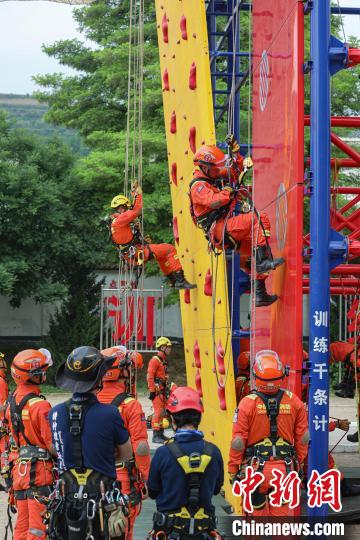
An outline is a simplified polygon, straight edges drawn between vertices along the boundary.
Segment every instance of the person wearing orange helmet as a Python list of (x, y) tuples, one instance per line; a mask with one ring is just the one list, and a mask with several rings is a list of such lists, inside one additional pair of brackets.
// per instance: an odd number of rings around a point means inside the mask
[[(139, 227), (136, 226), (136, 221), (143, 209), (142, 190), (136, 183), (132, 191), (133, 199), (133, 205), (125, 195), (119, 195), (113, 198), (111, 205), (115, 212), (110, 216), (111, 237), (113, 242), (119, 249), (126, 261), (136, 261), (132, 263), (139, 266), (154, 258), (157, 262), (162, 272), (169, 280), (171, 286), (177, 289), (193, 289), (197, 286), (189, 283), (185, 278), (183, 269), (174, 246), (166, 243), (158, 244), (149, 243), (141, 237)], [(130, 251), (134, 251), (133, 255)]]
[(202, 432), (198, 430), (203, 410), (203, 406), (198, 393), (190, 387), (177, 387), (170, 395), (166, 405), (167, 410), (170, 415), (172, 426), (175, 432), (174, 438), (165, 445), (157, 449), (151, 463), (148, 484), (149, 496), (156, 501), (157, 510), (153, 518), (153, 528), (148, 537), (152, 539), (163, 538), (183, 540), (192, 538), (207, 540), (219, 538), (216, 528), (215, 508), (212, 504), (212, 497), (219, 493), (224, 479), (223, 459), (217, 446), (205, 440)]
[[(268, 239), (270, 235), (270, 222), (268, 217), (264, 212), (259, 215), (250, 212), (250, 206), (244, 199), (240, 201), (238, 190), (240, 179), (244, 173), (244, 167), (249, 168), (253, 165), (250, 158), (243, 159), (239, 152), (239, 146), (234, 137), (230, 135), (229, 140), (230, 156), (226, 156), (216, 145), (203, 145), (196, 152), (194, 158), (195, 169), (194, 178), (190, 184), (190, 207), (193, 220), (198, 227), (202, 228), (207, 238), (216, 249), (234, 249), (240, 252), (242, 259), (242, 265), (248, 271), (248, 261), (255, 252), (257, 278), (255, 282), (256, 288), (256, 307), (269, 306), (278, 299), (277, 295), (269, 295), (266, 290), (265, 279), (271, 270), (284, 263), (284, 259), (280, 258), (274, 259), (268, 244)], [(242, 204), (242, 213), (238, 212), (238, 202)], [(253, 238), (256, 248), (252, 246)]]
[[(156, 342), (157, 354), (152, 357), (149, 362), (147, 372), (147, 381), (149, 392), (149, 398), (152, 402), (153, 412), (151, 423), (153, 434), (152, 442), (156, 444), (162, 444), (169, 439), (164, 434), (163, 421), (165, 414), (165, 406), (169, 392), (168, 375), (168, 357), (170, 356), (172, 348), (172, 343), (170, 339), (164, 336), (160, 336)], [(171, 383), (170, 389), (174, 389), (174, 383)]]
[(50, 403), (41, 394), (40, 385), (45, 382), (47, 369), (52, 365), (51, 353), (45, 349), (29, 349), (20, 352), (15, 357), (11, 365), (11, 374), (16, 386), (14, 393), (9, 396), (5, 409), (5, 419), (14, 448), (10, 449), (17, 455), (12, 467), (12, 481), (16, 506), (18, 514), (14, 534), (14, 540), (37, 540), (46, 538), (46, 528), (42, 518), (46, 508), (45, 503), (53, 488), (53, 457), (55, 453), (52, 444), (51, 430), (48, 417), (51, 407)]
[(129, 509), (128, 524), (125, 536), (125, 540), (132, 540), (135, 521), (140, 514), (142, 501), (146, 496), (146, 483), (148, 478), (150, 463), (150, 452), (147, 437), (146, 419), (141, 404), (136, 398), (136, 371), (144, 366), (141, 354), (137, 350), (129, 354), (124, 346), (115, 346), (101, 351), (105, 357), (113, 357), (114, 361), (105, 374), (102, 380), (103, 387), (97, 395), (99, 402), (111, 404), (117, 406), (126, 428), (129, 433), (133, 454), (130, 460), (116, 462), (117, 479), (121, 484), (123, 493), (129, 496)]
[(7, 368), (4, 354), (0, 352), (0, 476), (7, 478), (8, 473), (6, 449), (7, 443), (7, 434), (6, 427), (4, 421), (4, 417), (5, 403), (8, 397), (9, 392), (8, 387), (7, 376), (6, 372)]
[(253, 367), (253, 373), (256, 390), (241, 400), (235, 415), (228, 465), (228, 470), (231, 482), (241, 475), (241, 469), (251, 463), (256, 470), (263, 473), (265, 479), (256, 491), (252, 498), (254, 509), (253, 516), (280, 516), (291, 515), (291, 511), (286, 503), (279, 508), (268, 504), (268, 495), (271, 491), (272, 470), (277, 469), (286, 474), (297, 467), (301, 468), (306, 457), (309, 437), (307, 415), (305, 406), (301, 400), (291, 392), (280, 388), (287, 373), (276, 352), (269, 350), (264, 350), (257, 353)]
[(235, 382), (237, 403), (239, 403), (245, 396), (249, 394), (251, 390), (250, 383), (250, 351), (244, 351), (239, 354), (237, 361), (237, 376)]

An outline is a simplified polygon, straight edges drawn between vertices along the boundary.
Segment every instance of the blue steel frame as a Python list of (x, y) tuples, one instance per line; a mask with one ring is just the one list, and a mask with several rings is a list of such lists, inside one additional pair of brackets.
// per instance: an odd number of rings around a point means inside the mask
[[(249, 51), (240, 51), (240, 11), (250, 11), (251, 4), (245, 4), (243, 0), (207, 0), (207, 16), (209, 43), (215, 125), (217, 125), (228, 112), (228, 102), (232, 87), (232, 76), (235, 71), (235, 83), (236, 87), (233, 111), (233, 132), (237, 139), (241, 143), (240, 138), (240, 82), (247, 74), (240, 72), (240, 58), (249, 56)], [(240, 338), (248, 336), (249, 332), (240, 329), (240, 296), (249, 289), (250, 284), (248, 276), (240, 268), (240, 255), (235, 252), (227, 252), (228, 286), (229, 303), (233, 331), (232, 336), (232, 345), (234, 368), (237, 369), (236, 360), (240, 351)], [(223, 31), (218, 31), (217, 24), (217, 17), (228, 18)], [(224, 72), (217, 69), (217, 58), (226, 58), (226, 68)], [(217, 89), (217, 80), (226, 78), (227, 90)], [(218, 95), (227, 96), (225, 104), (218, 104), (217, 99)], [(237, 33), (233, 41), (233, 34), (237, 18)], [(247, 150), (248, 144), (239, 144), (242, 150)], [(220, 142), (219, 146), (224, 146)]]
[[(310, 442), (308, 460), (308, 471), (316, 470), (321, 474), (328, 470), (329, 380), (330, 309), (330, 270), (347, 259), (347, 239), (330, 228), (330, 165), (331, 149), (330, 128), (331, 112), (330, 79), (336, 72), (347, 67), (347, 54), (344, 45), (330, 34), (330, 21), (331, 13), (340, 14), (338, 9), (331, 9), (330, 0), (314, 0), (307, 3), (311, 18), (310, 33), (311, 46), (310, 51), (311, 56), (310, 69), (311, 73), (310, 136), (310, 160), (311, 166), (310, 183), (310, 281), (309, 348), (310, 383), (309, 388), (309, 420)], [(328, 505), (324, 503), (321, 507), (308, 508), (308, 516), (315, 518), (326, 518), (328, 511)], [(346, 8), (341, 8), (341, 14), (350, 13)]]

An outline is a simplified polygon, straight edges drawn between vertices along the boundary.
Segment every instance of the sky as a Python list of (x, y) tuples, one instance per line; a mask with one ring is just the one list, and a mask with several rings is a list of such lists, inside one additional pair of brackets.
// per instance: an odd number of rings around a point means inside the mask
[[(36, 86), (32, 79), (33, 74), (58, 72), (71, 73), (69, 69), (59, 65), (57, 61), (48, 57), (40, 48), (43, 43), (50, 44), (58, 40), (80, 37), (72, 17), (73, 7), (68, 5), (42, 1), (2, 1), (0, 5), (0, 93), (15, 93), (22, 94), (31, 93), (35, 90)], [(346, 16), (344, 23), (346, 35), (357, 35), (360, 39), (360, 16), (352, 17)], [(359, 7), (359, 0), (340, 0), (340, 5), (355, 7)]]

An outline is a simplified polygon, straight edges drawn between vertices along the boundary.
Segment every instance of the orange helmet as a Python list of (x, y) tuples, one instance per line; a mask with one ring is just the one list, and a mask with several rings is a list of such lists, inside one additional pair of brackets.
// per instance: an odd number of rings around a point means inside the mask
[(117, 381), (123, 373), (122, 372), (124, 367), (128, 367), (131, 365), (128, 352), (125, 346), (115, 346), (102, 350), (101, 353), (104, 356), (109, 358), (113, 357), (114, 360), (110, 368), (108, 369), (103, 377), (103, 381)]
[(41, 349), (37, 350), (31, 349), (27, 349), (17, 354), (14, 359), (11, 366), (11, 374), (16, 384), (23, 382), (32, 382), (35, 384), (42, 384), (46, 379), (46, 370), (53, 364), (50, 352), (46, 349)]
[(253, 370), (253, 374), (255, 378), (255, 385), (258, 390), (267, 393), (275, 393), (280, 389), (282, 381), (286, 375), (286, 370), (282, 364), (277, 353), (271, 350), (261, 350), (256, 355)]
[(134, 351), (130, 353), (130, 359), (136, 369), (142, 369), (144, 364), (143, 358), (141, 354), (138, 351)]
[(250, 364), (250, 353), (249, 351), (245, 351), (240, 353), (237, 359), (237, 366), (239, 371), (245, 371), (249, 370)]
[(228, 176), (228, 168), (224, 165), (226, 165), (226, 157), (224, 153), (217, 146), (213, 145), (202, 145), (196, 152), (194, 156), (194, 164), (199, 167), (204, 174), (209, 178), (214, 179), (224, 176)]

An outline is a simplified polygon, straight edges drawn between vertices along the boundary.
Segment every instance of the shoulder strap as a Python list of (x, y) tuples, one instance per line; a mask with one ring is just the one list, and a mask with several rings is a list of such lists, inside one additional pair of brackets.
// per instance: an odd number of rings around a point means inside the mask
[(18, 404), (16, 404), (16, 394), (14, 393), (9, 396), (8, 400), (10, 408), (10, 414), (11, 422), (14, 433), (16, 440), (15, 441), (18, 447), (20, 447), (20, 440), (19, 436), (21, 432), (21, 434), (25, 440), (28, 445), (32, 445), (32, 444), (25, 434), (25, 428), (22, 419), (22, 412), (25, 406), (31, 399), (36, 398), (44, 399), (44, 397), (32, 392), (24, 396)]
[(93, 404), (92, 402), (86, 401), (79, 403), (75, 402), (71, 399), (65, 402), (65, 406), (67, 410), (69, 421), (69, 431), (71, 435), (73, 446), (73, 456), (75, 465), (75, 469), (83, 470), (84, 469), (81, 437), (83, 429), (86, 414), (88, 410)]
[(132, 397), (130, 393), (125, 392), (119, 394), (111, 401), (111, 405), (113, 405), (117, 407), (119, 407), (127, 398)]
[(204, 440), (204, 448), (201, 454), (197, 452), (194, 452), (189, 455), (182, 450), (179, 444), (173, 441), (166, 445), (169, 449), (171, 454), (178, 463), (185, 474), (188, 486), (188, 493), (187, 508), (193, 517), (200, 507), (200, 488), (202, 479), (206, 469), (213, 457), (214, 445)]
[(266, 394), (259, 391), (255, 391), (255, 394), (261, 398), (265, 405), (266, 409), (270, 422), (270, 438), (273, 442), (278, 438), (277, 419), (279, 413), (280, 403), (284, 394), (284, 390), (280, 390), (274, 395)]

